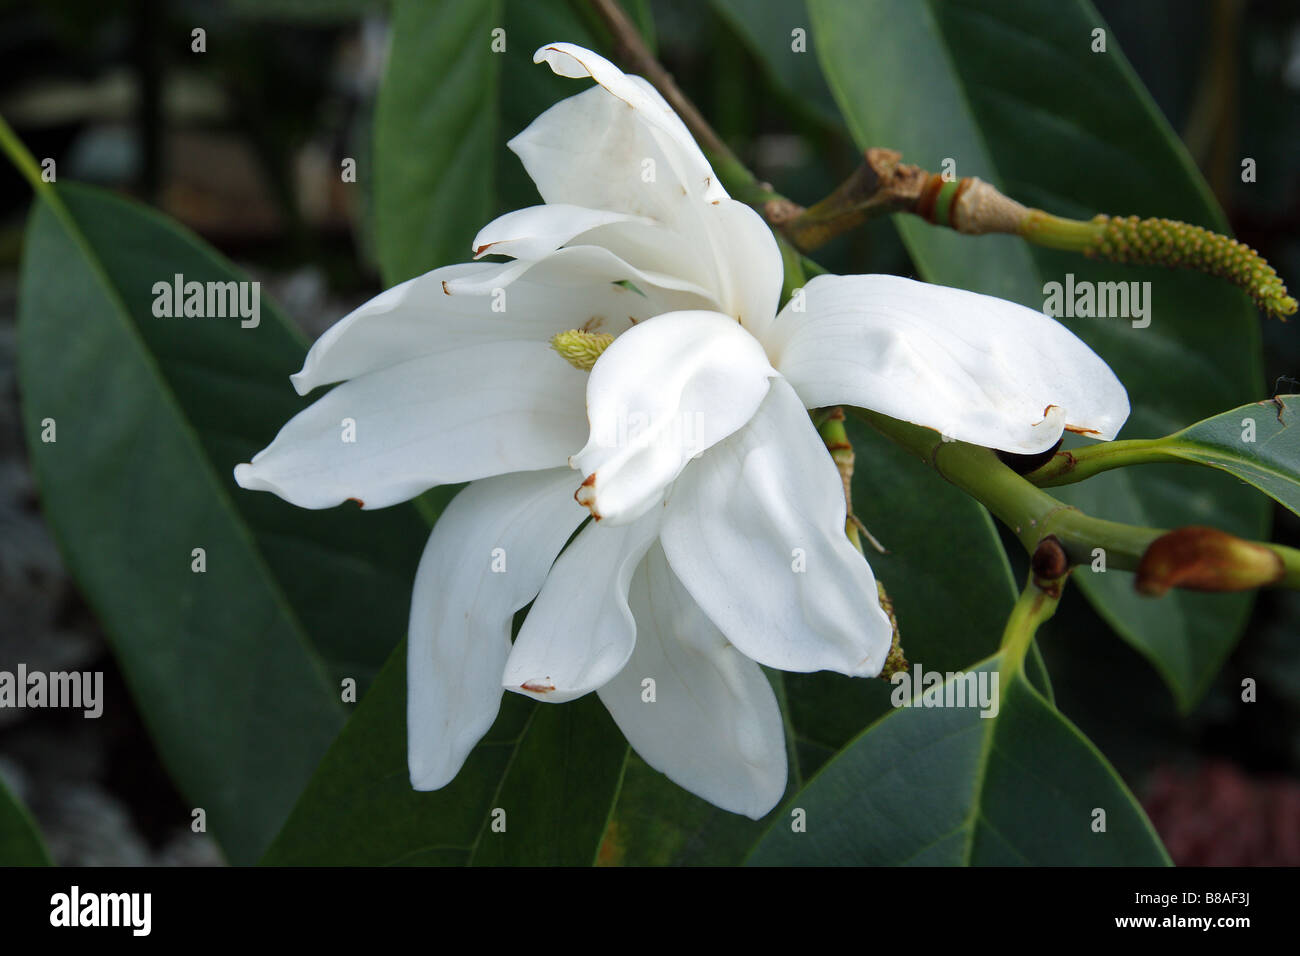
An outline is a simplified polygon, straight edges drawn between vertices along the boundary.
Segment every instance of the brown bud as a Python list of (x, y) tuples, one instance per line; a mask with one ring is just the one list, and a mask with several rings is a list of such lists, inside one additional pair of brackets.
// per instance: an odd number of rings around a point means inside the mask
[(1033, 574), (1034, 583), (1039, 589), (1053, 598), (1059, 598), (1064, 577), (1069, 573), (1071, 565), (1067, 554), (1059, 539), (1053, 534), (1039, 541), (1031, 557), (1031, 567)]
[(1283, 577), (1286, 568), (1280, 556), (1264, 546), (1246, 541), (1212, 527), (1190, 526), (1169, 532), (1156, 539), (1147, 549), (1139, 563), (1135, 586), (1140, 593), (1154, 597), (1163, 596), (1172, 587), (1203, 591), (1222, 592), (1248, 590), (1272, 584)]

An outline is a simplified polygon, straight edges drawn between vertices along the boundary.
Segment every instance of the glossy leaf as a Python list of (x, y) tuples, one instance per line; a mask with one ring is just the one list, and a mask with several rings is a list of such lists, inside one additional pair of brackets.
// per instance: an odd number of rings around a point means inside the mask
[(397, 649), (318, 769), (263, 862), (272, 865), (462, 865), (466, 864), (589, 865), (596, 859), (607, 817), (621, 780), (628, 746), (594, 694), (566, 704), (542, 704), (506, 693), (499, 718), (452, 783), (439, 791), (417, 792), (409, 784), (406, 753), (406, 674), (404, 645)]
[[(1117, 41), (1087, 3), (977, 0), (809, 0), (815, 50), (857, 145), (900, 148), (906, 160), (938, 172), (951, 160), (955, 176), (981, 176), (1018, 200), (1066, 217), (1087, 218), (1097, 213), (1172, 217), (1224, 230), (1224, 219), (1193, 165), (1125, 61)], [(900, 215), (896, 225), (925, 279), (1001, 296), (1042, 309), (1050, 282), (1146, 282), (1147, 317), (1083, 318), (1062, 320), (1106, 358), (1129, 390), (1134, 412), (1121, 437), (1157, 437), (1254, 396), (1260, 381), (1258, 316), (1243, 293), (1220, 280), (1192, 273), (1121, 267), (1034, 246), (1008, 236), (967, 237)], [(1194, 702), (1237, 640), (1250, 607), (1250, 596), (1177, 594), (1158, 604), (1135, 597), (1128, 575), (1080, 575), (1080, 585), (1104, 617), (1160, 669), (1184, 708)], [(1245, 538), (1265, 537), (1268, 504), (1230, 480), (1197, 469), (1154, 468), (1110, 474), (1060, 491), (1068, 501), (1097, 516), (1149, 526), (1212, 524)], [(1093, 52), (1095, 29), (1105, 33), (1105, 52)]]
[(48, 866), (51, 862), (46, 848), (35, 823), (26, 807), (21, 804), (0, 779), (0, 867), (21, 866)]
[(1197, 423), (1160, 443), (1163, 451), (1171, 456), (1205, 464), (1229, 473), (1265, 493), (1293, 512), (1300, 515), (1300, 431), (1295, 429), (1300, 412), (1300, 395), (1280, 395), (1270, 400), (1248, 404)]
[(508, 36), (493, 37), (493, 30), (503, 28), (501, 3), (492, 0), (398, 0), (393, 8), (392, 43), (376, 107), (374, 193), (377, 252), (386, 285), (392, 285), (441, 265), (468, 260), (472, 236), (490, 219), (494, 201), (493, 168), (497, 138), (497, 92), (503, 55), (492, 51), (494, 41), (508, 42)]
[[(851, 416), (845, 424), (855, 451), (854, 510), (889, 552), (883, 555), (868, 549), (867, 558), (896, 605), (906, 657), (928, 669), (943, 671), (970, 666), (995, 652), (1016, 592), (1006, 557), (988, 513), (976, 502)], [(633, 757), (602, 853), (603, 862), (641, 865), (694, 863), (716, 865), (740, 862), (774, 817), (754, 822), (723, 812), (682, 790)], [(866, 726), (889, 711), (890, 684), (878, 679), (853, 679), (830, 673), (802, 674), (778, 674), (778, 687), (790, 725), (793, 788)], [(1036, 683), (1050, 694), (1046, 672), (1035, 648), (1028, 663)]]
[(808, 13), (803, 3), (792, 3), (787, 0), (712, 0), (714, 8), (745, 43), (767, 70), (777, 88), (788, 97), (794, 108), (806, 110), (819, 121), (839, 127), (841, 122), (838, 110), (817, 65), (811, 46), (813, 41)]
[[(1136, 800), (1099, 752), (1018, 673), (1007, 680), (996, 716), (982, 717), (980, 708), (968, 706), (900, 707), (866, 730), (786, 804), (748, 862), (758, 865), (1165, 865), (1168, 857)], [(990, 678), (998, 671), (996, 657), (975, 671)], [(945, 682), (944, 695), (955, 685)]]
[[(563, 0), (505, 0), (505, 14), (511, 45), (509, 55), (503, 57), (501, 94), (499, 103), (500, 125), (495, 153), (497, 177), (496, 214), (542, 202), (540, 196), (517, 156), (506, 147), (506, 142), (518, 134), (550, 106), (562, 99), (580, 93), (589, 88), (591, 82), (556, 76), (547, 66), (532, 63), (533, 51), (545, 44), (558, 41), (572, 42), (600, 52), (608, 52), (592, 29), (598, 20), (586, 4), (573, 4)], [(623, 6), (632, 17), (638, 12), (632, 4)]]
[(345, 717), (340, 681), (351, 676), (363, 688), (404, 631), (412, 577), (427, 527), (409, 505), (364, 515), (350, 507), (327, 512), (305, 512), (269, 495), (244, 491), (233, 484), (232, 467), (267, 444), (281, 424), (305, 405), (286, 380), (305, 354), (300, 338), (265, 300), (256, 327), (242, 328), (240, 318), (156, 317), (154, 284), (246, 281), (244, 276), (163, 217), (98, 190), (61, 184), (65, 215), (38, 201), (26, 234), (19, 303), (19, 371), (25, 431), (44, 510), (75, 579), (100, 620), (171, 777), (194, 807), (206, 809), (209, 828), (234, 863), (255, 860), (279, 826)]
[[(996, 651), (1017, 591), (1011, 571), (991, 517), (981, 505), (934, 473), (932, 469), (851, 416), (845, 424), (856, 455), (853, 500), (855, 513), (888, 552), (880, 555), (864, 540), (868, 561), (893, 600), (907, 659), (931, 670), (944, 671), (968, 667)], [(787, 691), (807, 773), (871, 722), (887, 712), (890, 684), (881, 680), (856, 681), (828, 673), (787, 676)], [(1046, 681), (1036, 651), (1030, 662), (1037, 680)]]
[(471, 241), (480, 228), (499, 213), (541, 202), (534, 187), (505, 143), (554, 102), (582, 91), (588, 85), (553, 75), (549, 69), (532, 63), (532, 52), (543, 44), (563, 40), (599, 48), (586, 23), (566, 0), (399, 0), (394, 6), (392, 43), (376, 109), (374, 149), (375, 228), (379, 261), (387, 286), (434, 268), (471, 259)]

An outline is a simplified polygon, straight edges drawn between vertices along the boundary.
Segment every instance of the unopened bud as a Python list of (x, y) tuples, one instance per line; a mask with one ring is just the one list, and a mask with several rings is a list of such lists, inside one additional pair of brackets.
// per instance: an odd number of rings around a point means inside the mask
[(1031, 566), (1036, 586), (1054, 597), (1060, 598), (1062, 579), (1070, 572), (1071, 564), (1064, 547), (1055, 535), (1050, 535), (1038, 542), (1031, 558)]
[(1217, 529), (1203, 526), (1190, 526), (1169, 532), (1156, 539), (1147, 549), (1139, 563), (1135, 584), (1137, 590), (1146, 596), (1159, 597), (1176, 587), (1192, 590), (1220, 592), (1249, 590), (1277, 582), (1285, 575), (1285, 567), (1281, 557), (1267, 547), (1241, 539)]

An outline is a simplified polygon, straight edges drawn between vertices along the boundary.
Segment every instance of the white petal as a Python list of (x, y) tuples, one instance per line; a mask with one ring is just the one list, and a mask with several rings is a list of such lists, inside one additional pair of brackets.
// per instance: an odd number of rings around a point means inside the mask
[(714, 242), (721, 250), (720, 257), (727, 267), (719, 273), (725, 277), (725, 286), (719, 294), (729, 306), (725, 311), (734, 316), (754, 335), (762, 337), (774, 320), (783, 283), (784, 267), (779, 248), (769, 228), (756, 211), (743, 203), (728, 199), (711, 208), (715, 214), (709, 217), (706, 224)]
[(552, 106), (507, 145), (517, 153), (547, 203), (566, 203), (650, 218), (673, 231), (706, 275), (718, 309), (758, 330), (770, 320), (778, 302), (782, 275), (779, 251), (769, 229), (750, 207), (729, 198), (690, 133), (657, 91), (641, 77), (625, 75), (605, 59), (573, 44), (557, 43), (541, 48), (534, 57), (565, 77), (592, 77), (600, 85)]
[(408, 687), (407, 710), (408, 757), (411, 785), (418, 790), (438, 789), (453, 780), (469, 753), (496, 719), (502, 691), (501, 680), (510, 647), (512, 615), (536, 596), (556, 555), (586, 514), (572, 499), (573, 472), (565, 469), (513, 474), (477, 481), (454, 497), (434, 528), (416, 573), (408, 635)]
[(604, 210), (591, 209), (568, 204), (558, 203), (529, 207), (504, 214), (480, 230), (473, 242), (475, 259), (488, 254), (502, 254), (521, 259), (539, 260), (584, 233), (600, 226), (623, 222), (653, 223), (652, 220)]
[(270, 491), (303, 508), (328, 508), (351, 498), (369, 510), (404, 501), (436, 485), (467, 481), (513, 471), (539, 470), (564, 464), (585, 433), (581, 412), (585, 377), (542, 342), (493, 342), (415, 359), (341, 384), (289, 421), (266, 449), (235, 469), (235, 479), (244, 488)]
[(587, 408), (592, 431), (588, 443), (571, 461), (586, 478), (579, 499), (603, 523), (618, 524), (635, 519), (660, 501), (664, 490), (693, 458), (747, 423), (762, 401), (774, 373), (758, 341), (732, 319), (713, 312), (679, 312), (654, 318), (623, 333), (607, 348), (593, 368), (587, 386)]
[(786, 671), (834, 670), (854, 676), (878, 675), (891, 644), (892, 626), (879, 604), (874, 575), (845, 535), (846, 507), (839, 473), (791, 386), (777, 378), (750, 424), (709, 451), (684, 471), (669, 493), (661, 539), (666, 556), (677, 577), (732, 644), (758, 662)]
[[(556, 74), (572, 78), (592, 77), (600, 86), (599, 96), (591, 97), (592, 90), (556, 104), (507, 145), (520, 156), (546, 202), (563, 202), (647, 216), (664, 221), (666, 216), (627, 207), (656, 196), (662, 200), (682, 188), (687, 196), (708, 203), (727, 195), (689, 131), (658, 92), (641, 77), (628, 76), (602, 56), (570, 43), (554, 43), (537, 50), (533, 62), (546, 62)], [(571, 157), (568, 168), (552, 159), (534, 176), (534, 161), (539, 151), (554, 150)], [(652, 176), (645, 174), (645, 159), (656, 159)], [(637, 190), (636, 183), (657, 188)], [(602, 201), (587, 201), (576, 196), (594, 197)], [(568, 199), (558, 193), (575, 194)]]
[(649, 224), (639, 221), (627, 221), (598, 227), (581, 236), (581, 244), (605, 248), (621, 260), (638, 268), (686, 280), (693, 288), (704, 290), (705, 296), (693, 308), (717, 311), (720, 307), (715, 288), (716, 278), (706, 261), (702, 261), (694, 246), (679, 233), (657, 223)]
[[(758, 819), (772, 809), (784, 793), (787, 777), (787, 761), (782, 716), (774, 693), (760, 667), (728, 643), (671, 572), (660, 546), (651, 548), (631, 584), (629, 602), (637, 624), (635, 650), (623, 670), (597, 692), (636, 752), (651, 766), (679, 785), (721, 808)], [(654, 701), (643, 700), (646, 679), (654, 680)]]
[(627, 603), (629, 581), (657, 533), (660, 515), (656, 512), (632, 524), (610, 529), (591, 522), (578, 534), (556, 562), (520, 630), (506, 665), (503, 685), (510, 690), (545, 701), (558, 703), (575, 699), (603, 685), (623, 668), (632, 651), (637, 629)]
[(787, 304), (765, 340), (771, 358), (809, 407), (852, 404), (935, 429), (952, 438), (1012, 452), (1037, 453), (1053, 446), (1065, 428), (1104, 440), (1114, 438), (1129, 414), (1128, 395), (1112, 371), (1091, 349), (1056, 320), (1032, 309), (990, 296), (884, 275), (816, 277), (805, 286), (802, 313)]
[(489, 341), (526, 340), (547, 343), (556, 333), (592, 324), (614, 335), (636, 322), (664, 311), (665, 302), (648, 300), (645, 296), (609, 281), (595, 280), (580, 287), (552, 284), (552, 267), (543, 264), (529, 276), (513, 283), (504, 295), (492, 295), (493, 281), (483, 295), (449, 295), (450, 282), (500, 274), (500, 263), (476, 263), (444, 267), (402, 283), (373, 298), (328, 329), (311, 348), (301, 371), (290, 377), (300, 395), (318, 386), (353, 378), (423, 356)]
[[(521, 259), (489, 266), (495, 271), (487, 271), (449, 281), (445, 290), (451, 295), (481, 295), (509, 288), (524, 275), (536, 282), (545, 282), (554, 286), (586, 287), (596, 283), (630, 281), (643, 290), (647, 287), (689, 294), (696, 297), (695, 301), (713, 302), (711, 291), (681, 276), (637, 268), (606, 249), (594, 246), (581, 245), (560, 249), (537, 261)], [(546, 279), (539, 278), (538, 273), (545, 270)]]

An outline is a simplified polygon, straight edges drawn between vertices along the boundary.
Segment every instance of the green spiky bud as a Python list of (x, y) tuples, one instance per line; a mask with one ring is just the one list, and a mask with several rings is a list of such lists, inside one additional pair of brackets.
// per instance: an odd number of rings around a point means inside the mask
[(552, 348), (574, 367), (581, 370), (590, 371), (604, 350), (614, 341), (613, 334), (589, 332), (582, 330), (571, 330), (556, 334), (550, 341)]
[(1099, 215), (1091, 221), (1099, 228), (1086, 254), (1122, 264), (1141, 265), (1157, 265), (1188, 268), (1227, 279), (1246, 291), (1261, 309), (1280, 318), (1297, 312), (1297, 303), (1269, 263), (1252, 248), (1236, 240), (1201, 227), (1178, 221), (1157, 218), (1145, 219)]

